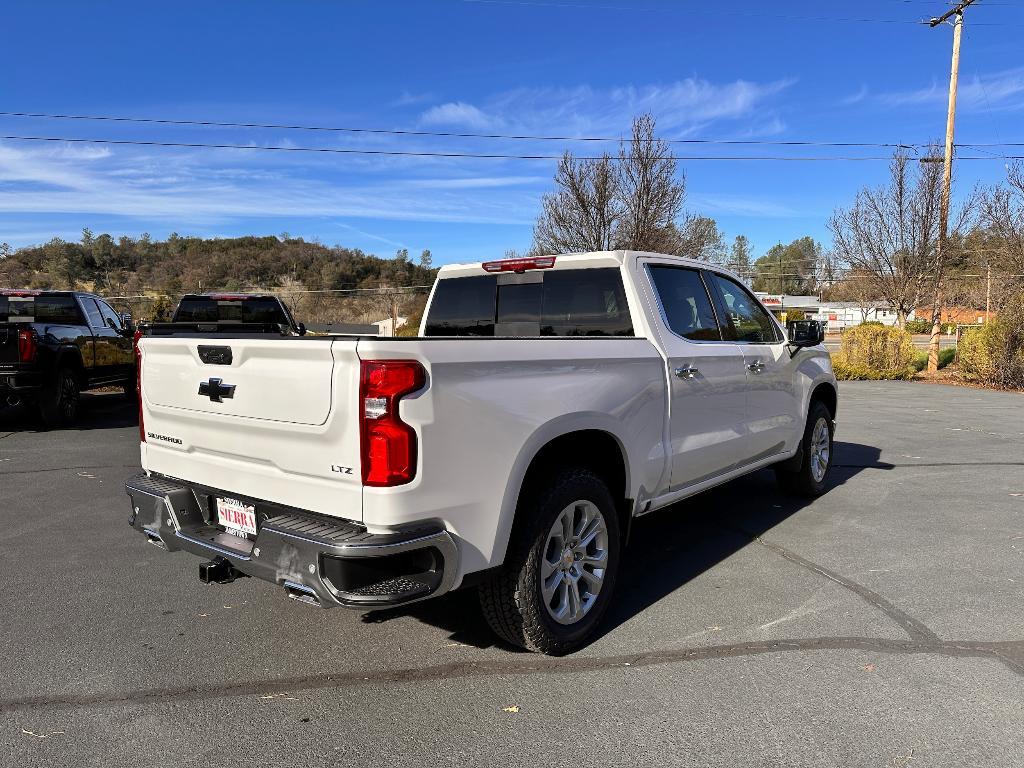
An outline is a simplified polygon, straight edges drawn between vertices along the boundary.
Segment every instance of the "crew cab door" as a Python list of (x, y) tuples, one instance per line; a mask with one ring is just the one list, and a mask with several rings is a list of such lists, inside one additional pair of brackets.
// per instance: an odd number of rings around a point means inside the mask
[(719, 316), (727, 319), (730, 335), (742, 351), (746, 377), (746, 415), (744, 429), (746, 435), (746, 461), (751, 462), (784, 451), (787, 445), (791, 446), (793, 435), (804, 427), (800, 415), (800, 400), (796, 387), (795, 366), (787, 349), (784, 334), (753, 294), (729, 276), (709, 271), (707, 275), (712, 286)]
[(743, 353), (735, 342), (724, 338), (701, 270), (654, 260), (645, 263), (656, 314), (660, 314), (661, 324), (655, 324), (661, 347), (666, 356), (669, 396), (669, 433), (671, 460), (671, 490), (681, 489), (723, 473), (733, 467), (744, 450), (742, 446), (746, 408), (746, 376)]
[(90, 377), (92, 381), (115, 381), (129, 378), (132, 372), (133, 360), (132, 339), (124, 334), (120, 318), (107, 303), (100, 299), (84, 296), (81, 300), (86, 311), (94, 338), (95, 365)]

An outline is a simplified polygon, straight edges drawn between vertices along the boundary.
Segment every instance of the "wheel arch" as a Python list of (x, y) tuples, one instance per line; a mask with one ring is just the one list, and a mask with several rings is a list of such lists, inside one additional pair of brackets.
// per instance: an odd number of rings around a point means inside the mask
[(822, 381), (813, 387), (809, 396), (808, 411), (811, 403), (816, 401), (822, 402), (829, 411), (834, 422), (837, 415), (838, 397), (838, 393), (834, 383), (827, 381)]
[(58, 350), (55, 358), (53, 372), (54, 376), (63, 367), (69, 367), (73, 369), (79, 384), (79, 388), (84, 390), (87, 384), (86, 377), (86, 371), (80, 348), (74, 345), (62, 345)]
[(502, 563), (516, 525), (521, 524), (525, 517), (518, 513), (521, 500), (560, 469), (571, 467), (585, 467), (595, 472), (607, 484), (615, 502), (621, 530), (625, 541), (633, 515), (630, 466), (628, 452), (623, 441), (605, 415), (595, 414), (588, 418), (578, 419), (560, 419), (538, 430), (525, 445), (515, 463), (502, 503), (494, 552), (494, 565)]

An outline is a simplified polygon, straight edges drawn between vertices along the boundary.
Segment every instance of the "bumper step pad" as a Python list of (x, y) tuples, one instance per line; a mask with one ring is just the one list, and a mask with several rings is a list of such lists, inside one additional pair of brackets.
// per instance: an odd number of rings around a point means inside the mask
[(169, 551), (184, 550), (205, 558), (224, 557), (237, 571), (284, 586), (290, 595), (305, 594), (307, 603), (327, 607), (338, 605), (371, 608), (395, 606), (448, 592), (454, 581), (457, 563), (457, 548), (452, 538), (439, 523), (381, 533), (369, 533), (361, 524), (255, 501), (261, 523), (256, 539), (242, 539), (226, 532), (212, 519), (208, 501), (211, 495), (234, 496), (231, 492), (190, 486), (163, 477), (142, 475), (130, 478), (125, 485), (133, 507), (129, 523), (155, 545)]

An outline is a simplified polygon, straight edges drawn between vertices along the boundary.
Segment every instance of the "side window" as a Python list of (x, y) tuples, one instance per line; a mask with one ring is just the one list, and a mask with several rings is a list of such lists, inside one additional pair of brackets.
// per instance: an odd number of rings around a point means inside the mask
[(437, 285), (428, 314), (425, 336), (493, 336), (495, 323), (497, 280), (495, 276), (479, 276), (462, 278), (442, 279)]
[(672, 331), (678, 335), (688, 339), (700, 341), (718, 341), (722, 338), (709, 295), (699, 272), (688, 268), (663, 265), (650, 265), (649, 270), (668, 324)]
[(106, 327), (108, 319), (113, 321), (115, 329), (120, 330), (122, 326), (120, 318), (106, 302), (97, 299), (97, 303), (102, 317), (102, 324)]
[(623, 285), (621, 273), (618, 268), (596, 268), (579, 270), (553, 271), (545, 274), (543, 281), (543, 306), (540, 327), (540, 335), (547, 336), (634, 336), (634, 331)]
[(725, 313), (730, 322), (735, 340), (742, 343), (773, 343), (780, 340), (775, 325), (767, 313), (751, 294), (734, 281), (720, 274), (709, 272), (710, 277), (717, 287)]
[(81, 304), (86, 314), (90, 327), (94, 329), (99, 329), (103, 328), (103, 320), (99, 309), (94, 299), (84, 296), (81, 300)]

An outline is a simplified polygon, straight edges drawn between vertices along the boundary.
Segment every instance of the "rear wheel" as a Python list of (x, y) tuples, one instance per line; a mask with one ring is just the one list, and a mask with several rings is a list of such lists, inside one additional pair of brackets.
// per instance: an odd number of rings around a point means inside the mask
[(123, 384), (123, 391), (125, 399), (131, 402), (135, 402), (137, 399), (137, 381), (135, 376), (133, 376)]
[(63, 367), (58, 370), (54, 381), (41, 392), (37, 404), (38, 413), (44, 426), (50, 428), (70, 425), (77, 419), (80, 405), (80, 390), (78, 378), (74, 370), (67, 367)]
[(811, 405), (801, 444), (800, 462), (797, 466), (791, 461), (777, 466), (775, 470), (778, 481), (783, 488), (801, 495), (813, 497), (821, 495), (826, 489), (826, 480), (832, 465), (833, 449), (834, 423), (831, 414), (822, 402), (814, 401)]
[(479, 592), (482, 609), (492, 629), (505, 640), (526, 649), (554, 655), (567, 653), (585, 644), (607, 609), (614, 589), (620, 558), (620, 529), (613, 499), (604, 482), (588, 469), (573, 469), (558, 474), (547, 488), (529, 498), (517, 512), (523, 516), (510, 543), (505, 565), (498, 573), (480, 586)]

